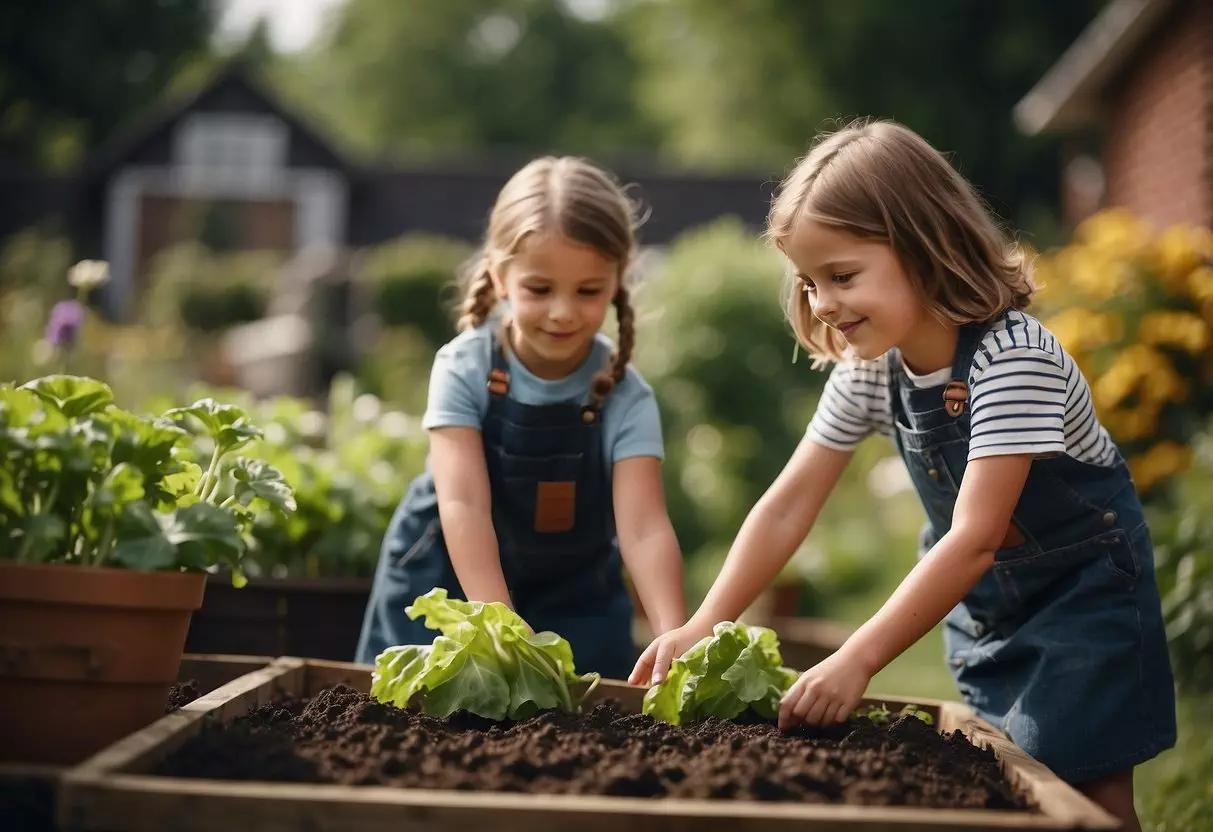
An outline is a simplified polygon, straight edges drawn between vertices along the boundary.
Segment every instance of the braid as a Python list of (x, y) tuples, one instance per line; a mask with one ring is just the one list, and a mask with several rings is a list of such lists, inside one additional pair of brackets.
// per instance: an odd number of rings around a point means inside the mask
[(463, 301), (460, 307), (460, 316), (457, 323), (457, 330), (462, 331), (479, 326), (484, 322), (497, 303), (497, 299), (490, 272), (487, 265), (483, 265), (470, 281)]
[(591, 403), (596, 408), (601, 407), (603, 401), (616, 385), (622, 382), (626, 376), (627, 367), (630, 362), (635, 342), (634, 323), (634, 315), (628, 290), (621, 284), (613, 300), (616, 312), (618, 328), (618, 344), (609, 366), (596, 374), (591, 383)]

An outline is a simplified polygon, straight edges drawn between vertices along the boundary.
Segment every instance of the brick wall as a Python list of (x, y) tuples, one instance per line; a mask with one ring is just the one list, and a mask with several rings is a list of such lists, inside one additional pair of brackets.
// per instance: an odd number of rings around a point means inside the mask
[(1160, 225), (1191, 223), (1213, 226), (1213, 4), (1205, 0), (1185, 0), (1155, 34), (1138, 57), (1111, 88), (1115, 93), (1105, 131), (1103, 155), (1107, 204), (1127, 207), (1143, 218)]

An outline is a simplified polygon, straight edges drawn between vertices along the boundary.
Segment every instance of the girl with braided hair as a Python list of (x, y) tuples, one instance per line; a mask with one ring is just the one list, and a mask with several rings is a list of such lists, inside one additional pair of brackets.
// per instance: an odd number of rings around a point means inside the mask
[[(434, 587), (445, 587), (452, 597), (506, 603), (536, 630), (554, 630), (570, 642), (579, 672), (592, 671), (623, 679), (637, 660), (631, 630), (634, 611), (621, 574), (625, 564), (655, 631), (664, 632), (685, 624), (680, 550), (666, 510), (661, 478), (662, 432), (653, 391), (629, 364), (634, 343), (633, 314), (624, 276), (635, 250), (633, 207), (611, 174), (581, 159), (542, 157), (531, 162), (504, 184), (491, 213), (483, 252), (467, 276), (457, 337), (440, 349), (433, 364), (424, 423), (431, 441), (426, 470), (410, 484), (386, 534), (355, 658), (366, 664), (391, 645), (431, 642), (434, 633), (405, 615), (405, 607)], [(600, 332), (611, 305), (618, 322), (618, 345)]]

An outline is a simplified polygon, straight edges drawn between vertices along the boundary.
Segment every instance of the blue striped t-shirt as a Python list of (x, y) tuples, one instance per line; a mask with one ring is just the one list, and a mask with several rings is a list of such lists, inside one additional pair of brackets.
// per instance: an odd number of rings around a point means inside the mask
[[(1095, 414), (1088, 382), (1053, 334), (1031, 315), (1014, 310), (993, 325), (981, 341), (969, 371), (971, 426), (968, 460), (991, 456), (1029, 454), (1038, 456), (1063, 453), (1081, 461), (1108, 467), (1116, 462), (1119, 451)], [(807, 433), (809, 438), (829, 448), (848, 452), (873, 432), (892, 438), (893, 426), (889, 398), (887, 358), (869, 361), (849, 360), (838, 364), (830, 375)], [(952, 377), (950, 367), (923, 377), (909, 374), (911, 382), (923, 388), (945, 383)]]

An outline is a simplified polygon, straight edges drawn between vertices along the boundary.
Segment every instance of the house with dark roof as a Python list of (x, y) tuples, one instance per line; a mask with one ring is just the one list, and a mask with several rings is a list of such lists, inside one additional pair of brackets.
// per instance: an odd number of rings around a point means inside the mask
[[(65, 224), (86, 254), (110, 261), (111, 275), (107, 305), (112, 315), (123, 318), (146, 289), (150, 260), (160, 251), (184, 240), (200, 240), (216, 251), (272, 249), (295, 255), (310, 250), (338, 250), (373, 245), (412, 231), (436, 232), (472, 242), (479, 239), (497, 191), (525, 159), (483, 156), (457, 163), (376, 166), (348, 158), (299, 115), (288, 111), (247, 69), (233, 62), (195, 94), (175, 102), (95, 155), (72, 177), (57, 179), (0, 169), (0, 183), (13, 198), (0, 208), (0, 239), (27, 226), (51, 219)], [(681, 232), (726, 215), (735, 215), (756, 229), (761, 228), (779, 171), (763, 175), (712, 175), (604, 159), (648, 209), (649, 218), (640, 231), (646, 246), (666, 244)]]
[(1064, 54), (1014, 108), (1014, 121), (1026, 135), (1048, 132), (1077, 137), (1094, 136), (1099, 149), (1095, 154), (1077, 153), (1066, 163), (1063, 192), (1067, 195), (1067, 218), (1073, 223), (1104, 205), (1123, 207), (1160, 226), (1181, 223), (1213, 226), (1213, 0), (1111, 0)]

